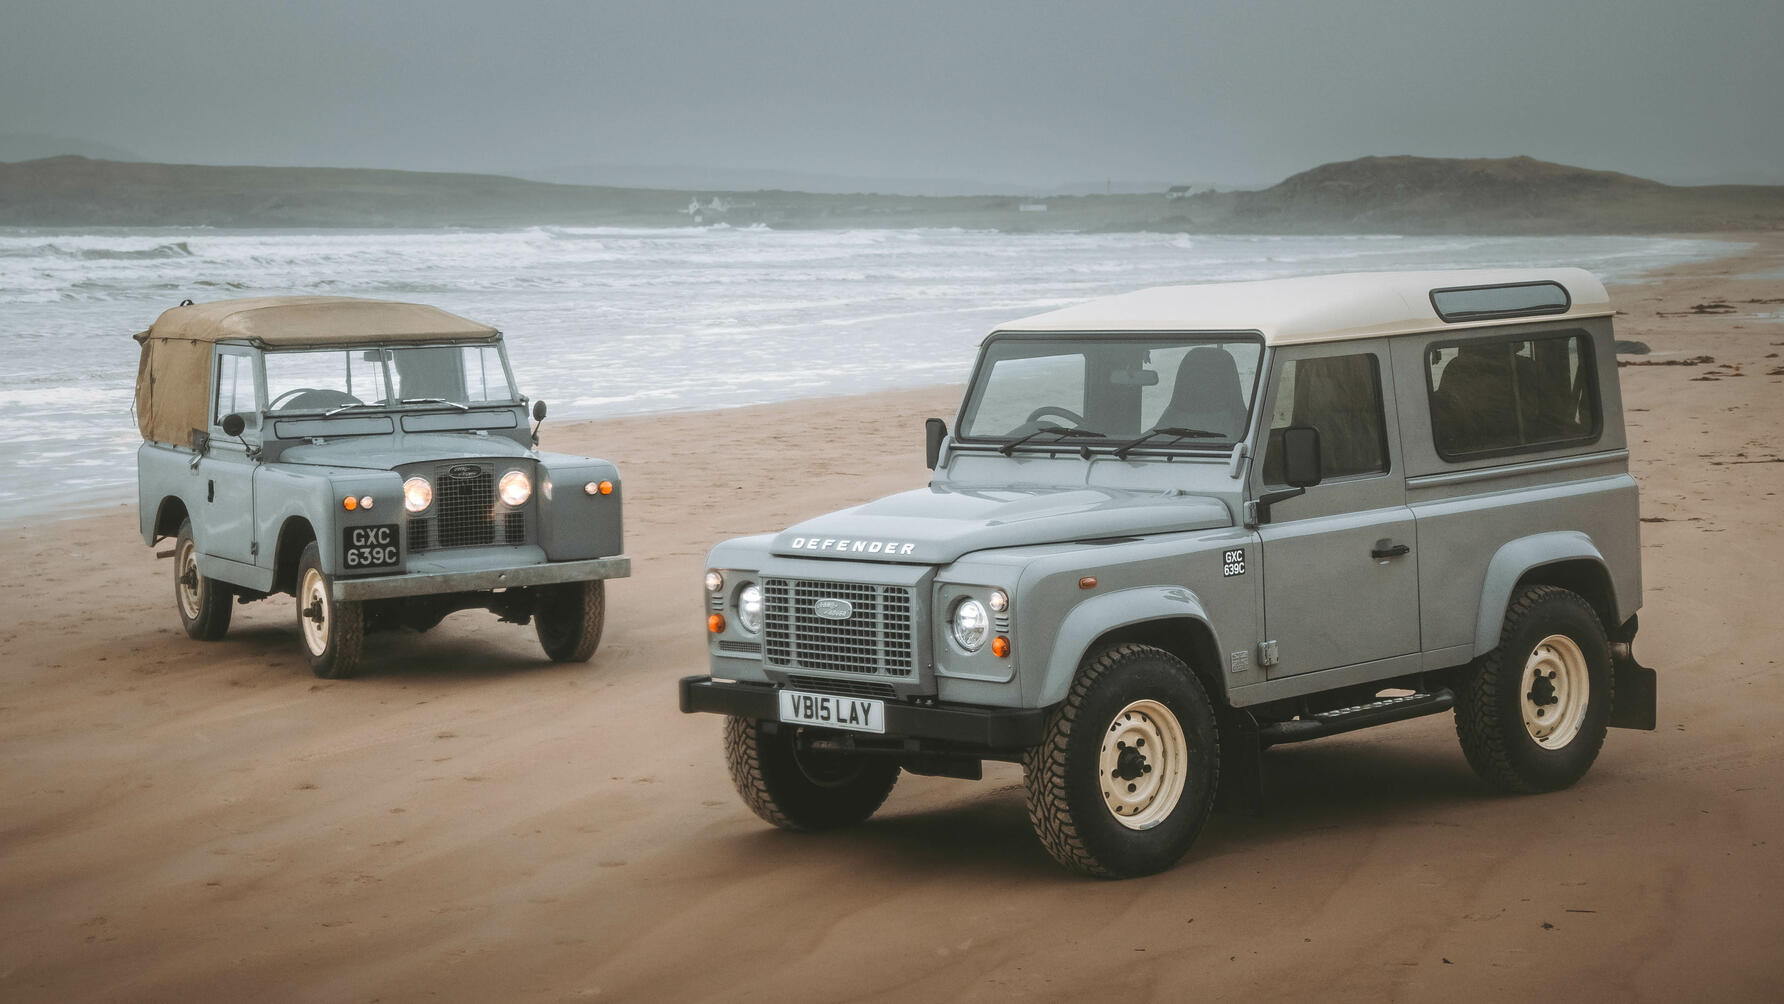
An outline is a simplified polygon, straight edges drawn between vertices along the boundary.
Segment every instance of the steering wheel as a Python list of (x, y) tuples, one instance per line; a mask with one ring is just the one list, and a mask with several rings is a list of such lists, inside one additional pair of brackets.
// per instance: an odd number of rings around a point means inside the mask
[(284, 392), (269, 403), (268, 411), (277, 411), (283, 406), (295, 408), (325, 408), (348, 404), (364, 403), (352, 395), (335, 389), (304, 387), (299, 387)]
[(1034, 409), (1025, 421), (1024, 425), (1035, 425), (1043, 416), (1054, 415), (1069, 420), (1076, 427), (1082, 427), (1086, 420), (1084, 416), (1063, 407), (1048, 405)]

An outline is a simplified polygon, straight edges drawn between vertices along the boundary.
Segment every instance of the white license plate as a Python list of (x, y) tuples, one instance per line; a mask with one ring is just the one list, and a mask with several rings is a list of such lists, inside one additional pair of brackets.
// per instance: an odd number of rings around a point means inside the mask
[(884, 702), (879, 700), (781, 690), (779, 696), (780, 721), (841, 729), (877, 733), (885, 733)]

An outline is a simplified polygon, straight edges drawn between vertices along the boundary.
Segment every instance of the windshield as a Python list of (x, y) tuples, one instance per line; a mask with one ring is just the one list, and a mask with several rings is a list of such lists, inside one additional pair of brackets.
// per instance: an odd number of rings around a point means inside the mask
[[(959, 433), (964, 440), (1013, 442), (1051, 427), (1095, 434), (1116, 445), (1156, 431), (1147, 448), (1225, 449), (1242, 439), (1248, 427), (1262, 345), (1256, 337), (1002, 337), (989, 341), (962, 414)], [(1059, 449), (1059, 443), (1102, 445), (1093, 438), (1051, 432), (1026, 444)]]
[(510, 403), (518, 400), (497, 345), (439, 345), (435, 346), (371, 347), (358, 346), (346, 349), (268, 351), (263, 359), (270, 412), (330, 410), (347, 407), (440, 403), (468, 406), (489, 403)]

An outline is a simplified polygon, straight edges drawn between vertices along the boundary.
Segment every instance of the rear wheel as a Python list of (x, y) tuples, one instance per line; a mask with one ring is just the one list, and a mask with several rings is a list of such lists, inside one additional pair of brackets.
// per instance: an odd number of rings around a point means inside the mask
[(535, 629), (542, 647), (550, 659), (559, 662), (587, 662), (598, 648), (604, 628), (604, 580), (591, 580), (540, 587), (534, 614)]
[(364, 611), (361, 602), (336, 600), (332, 596), (332, 579), (322, 571), (317, 543), (311, 541), (302, 551), (297, 570), (296, 608), (302, 643), (312, 671), (316, 676), (327, 679), (340, 679), (352, 675), (359, 662), (364, 640)]
[(1573, 785), (1592, 766), (1605, 738), (1612, 701), (1613, 678), (1606, 635), (1597, 614), (1583, 596), (1555, 586), (1533, 586), (1518, 593), (1509, 606), (1498, 647), (1471, 665), (1461, 681), (1454, 713), (1459, 740), (1470, 764), (1485, 781), (1502, 791), (1522, 793), (1553, 791)]
[(232, 617), (233, 597), (229, 588), (221, 582), (201, 575), (198, 570), (196, 544), (189, 519), (182, 521), (178, 532), (174, 556), (174, 590), (176, 606), (187, 634), (195, 640), (215, 641), (224, 637)]
[(796, 728), (733, 716), (727, 718), (724, 737), (726, 759), (734, 784), (746, 804), (762, 819), (784, 829), (799, 831), (827, 830), (857, 824), (869, 818), (885, 801), (899, 776), (899, 766), (889, 761), (856, 755), (801, 751), (796, 744)]
[(1063, 703), (1050, 714), (1045, 740), (1025, 755), (1023, 763), (1029, 817), (1038, 837), (1051, 855), (1069, 868), (1100, 878), (1121, 878), (1156, 873), (1174, 865), (1196, 840), (1212, 808), (1218, 776), (1219, 751), (1213, 706), (1198, 678), (1180, 659), (1156, 647), (1123, 643), (1101, 651), (1083, 668)]

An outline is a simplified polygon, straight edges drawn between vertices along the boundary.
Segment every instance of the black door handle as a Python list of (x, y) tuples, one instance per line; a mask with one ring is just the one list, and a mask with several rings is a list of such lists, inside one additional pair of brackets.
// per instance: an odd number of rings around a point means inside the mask
[(1371, 551), (1371, 557), (1375, 559), (1384, 559), (1401, 556), (1410, 552), (1410, 546), (1403, 543), (1394, 544), (1385, 539), (1377, 542), (1375, 546)]

